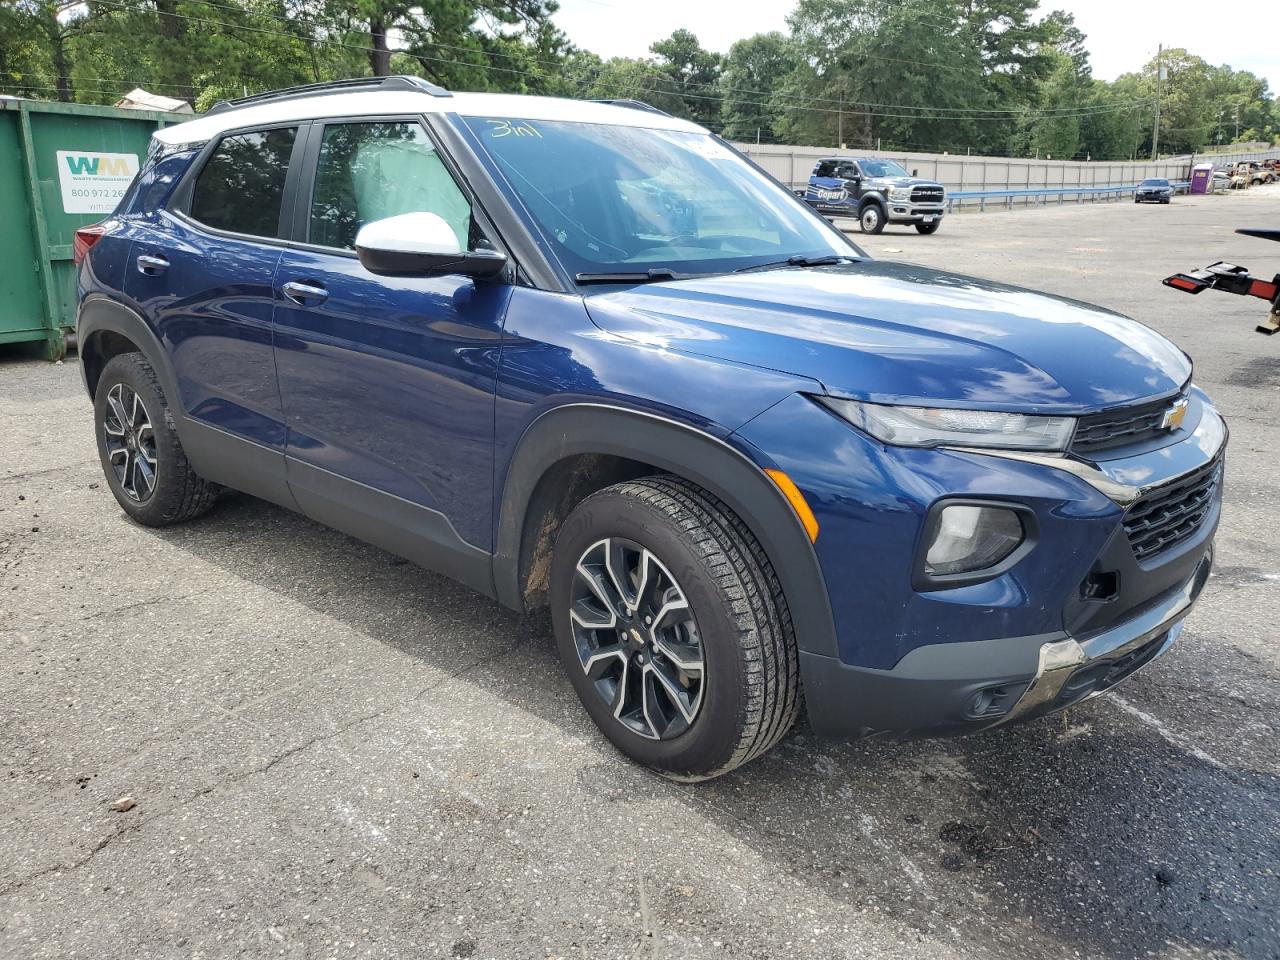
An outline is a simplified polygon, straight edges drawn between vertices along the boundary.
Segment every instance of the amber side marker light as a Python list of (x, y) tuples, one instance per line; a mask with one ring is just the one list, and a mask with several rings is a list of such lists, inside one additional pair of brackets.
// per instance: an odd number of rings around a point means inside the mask
[(784, 495), (792, 507), (804, 527), (811, 542), (816, 542), (819, 531), (819, 526), (815, 516), (798, 488), (785, 472), (775, 469), (765, 469), (766, 473)]

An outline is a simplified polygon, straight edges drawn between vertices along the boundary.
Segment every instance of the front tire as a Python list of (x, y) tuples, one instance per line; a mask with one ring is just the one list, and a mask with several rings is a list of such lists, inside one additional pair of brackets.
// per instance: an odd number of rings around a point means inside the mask
[(872, 234), (878, 234), (882, 232), (887, 221), (883, 211), (877, 203), (868, 203), (859, 214), (860, 227), (863, 233)]
[(154, 369), (140, 352), (116, 355), (105, 365), (95, 391), (95, 428), (102, 467), (109, 486), (118, 503), (131, 518), (146, 526), (161, 527), (189, 520), (208, 510), (217, 498), (218, 488), (198, 476), (187, 461), (175, 424)]
[(939, 220), (932, 223), (916, 223), (915, 228), (918, 233), (925, 235), (935, 234), (940, 226)]
[(696, 486), (674, 477), (657, 476), (607, 487), (581, 502), (563, 524), (555, 546), (550, 583), (553, 622), (561, 660), (586, 710), (607, 738), (628, 757), (676, 780), (694, 781), (720, 776), (774, 747), (794, 723), (800, 703), (797, 650), (788, 609), (773, 567), (750, 531), (725, 505)]

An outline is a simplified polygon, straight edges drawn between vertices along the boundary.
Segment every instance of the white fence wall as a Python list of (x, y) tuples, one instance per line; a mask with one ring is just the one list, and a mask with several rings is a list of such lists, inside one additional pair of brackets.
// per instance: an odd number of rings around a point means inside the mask
[[(1021, 189), (1068, 189), (1075, 187), (1131, 186), (1148, 177), (1163, 177), (1179, 181), (1189, 180), (1192, 162), (1211, 162), (1221, 169), (1237, 161), (1280, 158), (1280, 149), (1249, 153), (1170, 158), (1155, 162), (1085, 162), (878, 151), (835, 150), (811, 147), (738, 143), (738, 147), (775, 178), (792, 187), (803, 187), (816, 160), (831, 156), (886, 157), (899, 161), (908, 171), (916, 170), (921, 177), (931, 178), (943, 184), (949, 193), (967, 191)], [(974, 198), (957, 203), (976, 205), (980, 200)], [(1079, 196), (1068, 193), (1064, 199), (1074, 199)]]

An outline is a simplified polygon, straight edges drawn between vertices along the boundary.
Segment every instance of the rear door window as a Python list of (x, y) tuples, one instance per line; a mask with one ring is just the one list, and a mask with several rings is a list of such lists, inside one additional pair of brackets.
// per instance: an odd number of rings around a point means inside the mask
[(209, 157), (194, 183), (190, 211), (191, 217), (203, 224), (219, 230), (267, 238), (279, 238), (285, 235), (280, 229), (281, 209), (286, 178), (297, 133), (297, 126), (277, 129), (236, 134), (224, 137)]

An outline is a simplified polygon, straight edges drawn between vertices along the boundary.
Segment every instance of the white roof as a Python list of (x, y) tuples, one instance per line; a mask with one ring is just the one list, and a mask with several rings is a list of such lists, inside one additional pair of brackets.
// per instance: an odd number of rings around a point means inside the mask
[(446, 98), (412, 90), (373, 90), (358, 92), (317, 94), (238, 107), (165, 128), (155, 133), (156, 140), (173, 145), (205, 142), (228, 130), (251, 126), (331, 117), (450, 113), (473, 117), (506, 118), (517, 120), (565, 121), (705, 133), (705, 128), (684, 120), (645, 110), (571, 99), (486, 93), (456, 93)]

